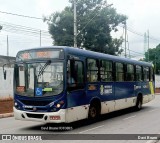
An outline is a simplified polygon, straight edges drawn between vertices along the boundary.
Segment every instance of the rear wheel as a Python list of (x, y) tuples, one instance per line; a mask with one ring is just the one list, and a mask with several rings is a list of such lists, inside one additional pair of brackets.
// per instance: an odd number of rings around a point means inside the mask
[(135, 109), (138, 111), (142, 109), (142, 99), (143, 98), (139, 97), (138, 96), (136, 104)]

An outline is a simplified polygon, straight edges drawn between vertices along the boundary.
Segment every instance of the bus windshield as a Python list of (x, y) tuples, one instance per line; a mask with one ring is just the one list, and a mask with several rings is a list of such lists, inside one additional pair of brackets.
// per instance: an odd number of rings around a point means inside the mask
[(19, 95), (34, 97), (36, 96), (37, 97), (49, 96), (56, 95), (60, 94), (63, 90), (63, 63), (61, 62), (56, 62), (46, 61), (48, 62), (36, 63), (26, 63), (16, 64), (15, 67), (15, 92)]

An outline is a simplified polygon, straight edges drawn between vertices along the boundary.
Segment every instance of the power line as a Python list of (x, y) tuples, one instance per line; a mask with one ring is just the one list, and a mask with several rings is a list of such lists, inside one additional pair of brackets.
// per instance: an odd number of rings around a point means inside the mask
[[(127, 27), (127, 30), (132, 33), (142, 37), (144, 37), (144, 34), (138, 32), (129, 27)], [(148, 38), (156, 41), (160, 41), (160, 40), (157, 39), (152, 36), (151, 36)], [(117, 25), (122, 28), (124, 27), (121, 25)]]
[(12, 15), (26, 18), (30, 18), (34, 19), (43, 20), (43, 18), (36, 17), (23, 15), (13, 13), (1, 11), (0, 12), (1, 13)]
[[(145, 55), (142, 53), (138, 52), (128, 49), (128, 51), (135, 53), (139, 55)], [(123, 49), (124, 49), (124, 47), (120, 47)]]
[(42, 38), (51, 39), (51, 36), (48, 31), (47, 31), (36, 29), (33, 28), (20, 25), (18, 25), (10, 23), (0, 21), (0, 22), (3, 27), (3, 29), (1, 30), (8, 32), (16, 34), (22, 34), (31, 36), (38, 37), (37, 35), (40, 35), (41, 32), (41, 36)]
[[(8, 25), (6, 26), (10, 25), (8, 26), (18, 27), (19, 29), (19, 27), (30, 30), (35, 31), (39, 31), (40, 30), (44, 33), (48, 33), (46, 34), (50, 33), (48, 31), (34, 28), (21, 25), (19, 25), (11, 23), (0, 21), (1, 24), (4, 25)], [(2, 28), (2, 30), (3, 30), (3, 29)]]
[[(12, 29), (13, 30), (9, 29), (10, 30), (7, 29), (3, 31), (5, 31), (11, 33), (17, 34), (21, 34), (27, 36), (25, 35), (31, 36), (36, 38), (40, 38), (38, 36), (38, 34), (35, 34), (24, 32), (19, 31)], [(43, 36), (41, 36), (42, 38), (47, 39), (51, 39), (51, 38)]]

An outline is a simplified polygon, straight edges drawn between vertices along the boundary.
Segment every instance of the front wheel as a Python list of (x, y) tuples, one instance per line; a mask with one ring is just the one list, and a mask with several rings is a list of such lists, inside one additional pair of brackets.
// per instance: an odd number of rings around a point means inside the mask
[(99, 114), (100, 116), (100, 111), (98, 107), (93, 104), (93, 105), (90, 106), (89, 110), (89, 114), (88, 115), (89, 119), (93, 120), (98, 118)]

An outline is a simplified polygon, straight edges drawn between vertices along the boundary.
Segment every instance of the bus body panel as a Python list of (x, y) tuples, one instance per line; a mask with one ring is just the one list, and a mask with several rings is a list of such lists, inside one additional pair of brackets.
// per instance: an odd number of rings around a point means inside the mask
[[(55, 112), (30, 112), (21, 110), (17, 110), (14, 106), (13, 108), (14, 114), (15, 119), (20, 120), (33, 121), (37, 121), (47, 123), (59, 123), (66, 122), (66, 109), (60, 109), (59, 111)], [(44, 118), (47, 117), (47, 119)]]
[(134, 82), (116, 82), (115, 85), (115, 98), (116, 102), (115, 109), (116, 110), (127, 108), (133, 106), (135, 104), (134, 99), (135, 99), (134, 96), (135, 98), (134, 91)]
[[(155, 95), (154, 94), (154, 81), (124, 81), (120, 82), (113, 79), (113, 81), (105, 82), (104, 81), (90, 82), (87, 79), (87, 58), (96, 59), (100, 63), (101, 60), (113, 61), (113, 63), (120, 62), (125, 64), (130, 64), (143, 66), (147, 67), (152, 68), (151, 64), (144, 62), (140, 62), (124, 58), (120, 58), (116, 56), (112, 56), (110, 55), (83, 50), (75, 48), (65, 47), (46, 47), (49, 49), (59, 49), (59, 48), (64, 50), (64, 59), (61, 61), (64, 61), (64, 85), (63, 92), (59, 95), (47, 97), (33, 97), (31, 98), (23, 96), (18, 95), (14, 94), (14, 101), (21, 105), (20, 109), (16, 109), (14, 106), (14, 114), (16, 119), (23, 120), (32, 120), (49, 123), (58, 123), (65, 122), (67, 123), (84, 119), (88, 118), (88, 115), (91, 102), (95, 99), (97, 99), (100, 101), (101, 107), (100, 113), (103, 114), (122, 109), (135, 106), (136, 104), (138, 95), (142, 95), (143, 103), (146, 103), (154, 99)], [(84, 70), (84, 88), (77, 89), (69, 91), (67, 87), (67, 61), (70, 59), (76, 59), (74, 60), (82, 62)], [(57, 105), (62, 101), (64, 102), (60, 109), (57, 108)], [(38, 102), (47, 103), (42, 106), (37, 106)], [(34, 106), (34, 104), (30, 105), (30, 103), (34, 103), (31, 101), (37, 102)], [(31, 110), (24, 108), (31, 106)], [(26, 104), (21, 103), (21, 100), (23, 103), (24, 99)], [(45, 48), (40, 48), (37, 50), (41, 49), (45, 50)], [(37, 62), (32, 60), (29, 62)], [(34, 49), (35, 51), (38, 49)]]

